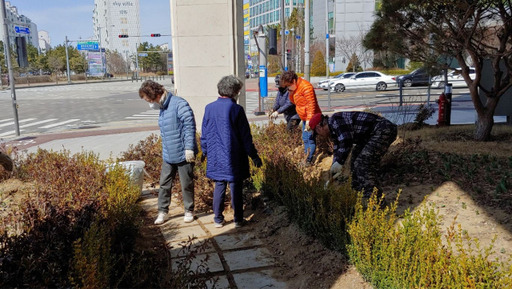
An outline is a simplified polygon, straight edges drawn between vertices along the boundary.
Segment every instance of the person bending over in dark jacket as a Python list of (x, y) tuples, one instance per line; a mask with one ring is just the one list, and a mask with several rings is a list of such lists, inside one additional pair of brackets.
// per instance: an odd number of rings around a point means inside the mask
[(395, 140), (397, 136), (397, 126), (388, 120), (375, 114), (356, 111), (334, 113), (331, 117), (320, 114), (315, 114), (311, 119), (309, 124), (312, 130), (317, 134), (326, 137), (331, 137), (334, 145), (333, 150), (333, 163), (330, 170), (331, 176), (339, 175), (346, 160), (350, 152), (352, 152), (351, 158), (352, 184), (353, 189), (359, 191), (363, 191), (363, 198), (369, 198), (373, 191), (374, 187), (377, 187), (377, 193), (379, 198), (382, 192), (378, 184), (378, 180), (377, 169), (383, 156), (387, 151), (389, 147)]
[(194, 221), (194, 182), (193, 169), (196, 152), (197, 154), (196, 131), (196, 126), (193, 111), (186, 100), (169, 92), (160, 84), (151, 80), (146, 80), (139, 89), (139, 96), (146, 101), (150, 103), (150, 107), (160, 110), (159, 118), (158, 122), (160, 129), (162, 141), (162, 153), (163, 159), (160, 178), (160, 185), (158, 197), (158, 216), (154, 223), (158, 225), (164, 223), (166, 216), (168, 213), (171, 200), (171, 192), (173, 180), (178, 172), (182, 191), (183, 199), (185, 211), (184, 222), (188, 223)]
[(206, 176), (215, 182), (213, 205), (215, 227), (220, 228), (224, 225), (224, 206), (226, 187), (230, 185), (232, 205), (234, 209), (234, 217), (235, 227), (240, 227), (244, 225), (242, 188), (244, 179), (249, 177), (249, 156), (256, 167), (260, 167), (262, 162), (253, 143), (250, 127), (243, 107), (236, 103), (240, 91), (243, 85), (242, 81), (234, 76), (224, 76), (217, 85), (219, 96), (215, 101), (206, 106), (202, 125), (201, 146), (203, 153), (207, 160)]
[(290, 101), (289, 96), (289, 92), (287, 88), (283, 87), (279, 87), (275, 102), (273, 108), (272, 112), (269, 114), (269, 118), (275, 120), (279, 114), (283, 114), (287, 122), (287, 130), (292, 131), (296, 127), (297, 127), (300, 122), (300, 118), (296, 111), (295, 105)]

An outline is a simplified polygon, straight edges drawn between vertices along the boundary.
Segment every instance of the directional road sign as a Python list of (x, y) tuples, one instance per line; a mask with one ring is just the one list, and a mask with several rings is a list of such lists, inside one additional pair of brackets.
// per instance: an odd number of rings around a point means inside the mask
[(77, 49), (80, 50), (98, 50), (99, 48), (98, 42), (96, 41), (79, 41), (77, 45)]
[(15, 32), (17, 33), (26, 34), (30, 34), (30, 29), (27, 27), (25, 27), (15, 26)]

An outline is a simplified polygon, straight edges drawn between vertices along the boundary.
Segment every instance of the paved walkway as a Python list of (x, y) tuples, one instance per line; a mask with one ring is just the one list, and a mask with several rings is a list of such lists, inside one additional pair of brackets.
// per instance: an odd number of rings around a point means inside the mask
[[(273, 270), (276, 263), (270, 251), (266, 248), (264, 243), (257, 238), (251, 230), (251, 225), (235, 229), (230, 212), (225, 212), (227, 223), (221, 228), (214, 228), (213, 214), (199, 214), (192, 223), (183, 223), (184, 209), (172, 201), (167, 221), (159, 227), (171, 252), (173, 267), (179, 262), (184, 260), (187, 252), (183, 248), (191, 238), (195, 237), (192, 243), (192, 250), (197, 249), (200, 245), (204, 251), (198, 252), (192, 263), (191, 270), (196, 270), (203, 260), (207, 259), (203, 263), (218, 280), (214, 288), (237, 288), (242, 289), (277, 288), (287, 288), (286, 283), (279, 281), (273, 277)], [(144, 209), (156, 216), (157, 197), (148, 190), (143, 190), (141, 204)]]

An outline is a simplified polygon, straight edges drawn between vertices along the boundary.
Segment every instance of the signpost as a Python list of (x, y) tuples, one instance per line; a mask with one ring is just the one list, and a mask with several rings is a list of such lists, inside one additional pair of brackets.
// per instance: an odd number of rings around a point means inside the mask
[(17, 33), (26, 34), (30, 34), (30, 29), (27, 27), (25, 27), (15, 26), (15, 32)]
[(97, 41), (79, 41), (77, 44), (77, 49), (80, 50), (99, 50), (99, 45)]

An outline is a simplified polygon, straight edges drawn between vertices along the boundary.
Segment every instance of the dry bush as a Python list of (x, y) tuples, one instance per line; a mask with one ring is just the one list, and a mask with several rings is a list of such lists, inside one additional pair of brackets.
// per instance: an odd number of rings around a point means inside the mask
[[(36, 185), (25, 187), (16, 193), (22, 197), (18, 206), (9, 206), (10, 214), (2, 214), (0, 240), (2, 246), (0, 252), (0, 287), (66, 288), (75, 287), (114, 288), (181, 288), (186, 285), (178, 282), (184, 278), (180, 275), (189, 275), (188, 270), (176, 271), (170, 274), (170, 260), (162, 241), (153, 242), (150, 249), (140, 245), (140, 227), (144, 219), (146, 225), (153, 223), (144, 216), (144, 212), (137, 204), (140, 194), (138, 187), (134, 186), (122, 166), (112, 166), (106, 173), (105, 164), (98, 161), (97, 156), (87, 153), (76, 154), (72, 156), (66, 151), (58, 153), (40, 150), (34, 154), (29, 154), (16, 164), (16, 177)], [(197, 285), (204, 287), (207, 278), (199, 275)], [(8, 233), (14, 228), (21, 228), (17, 234)]]

